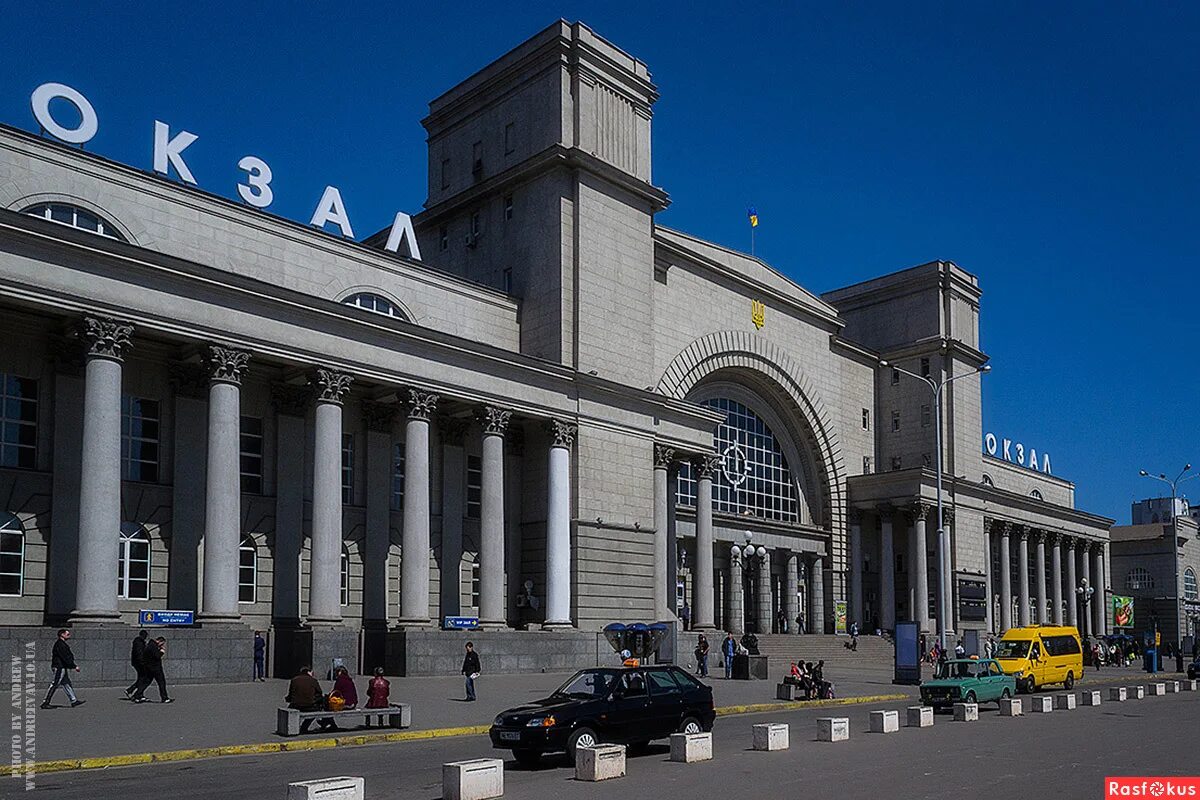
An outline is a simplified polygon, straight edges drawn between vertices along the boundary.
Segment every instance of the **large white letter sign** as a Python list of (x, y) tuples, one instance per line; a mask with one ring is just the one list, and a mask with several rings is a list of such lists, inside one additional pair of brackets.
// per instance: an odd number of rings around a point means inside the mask
[(339, 190), (333, 186), (327, 186), (309, 224), (322, 229), (327, 223), (332, 222), (338, 226), (343, 236), (350, 238), (354, 236)]
[(416, 260), (421, 259), (418, 243), (413, 228), (411, 217), (403, 212), (397, 212), (384, 249), (389, 251), (399, 253), (399, 249), (402, 242), (406, 245), (407, 256)]
[(239, 168), (248, 173), (246, 183), (237, 185), (238, 193), (247, 204), (259, 208), (266, 208), (273, 202), (273, 192), (269, 185), (272, 178), (272, 171), (264, 161), (254, 156), (245, 156), (238, 163)]
[[(81, 93), (70, 87), (59, 83), (46, 83), (36, 88), (31, 96), (31, 104), (33, 113), (40, 126), (54, 137), (71, 144), (84, 144), (94, 137), (98, 129), (98, 119), (92, 105)], [(79, 112), (81, 119), (78, 127), (73, 129), (64, 127), (54, 120), (49, 107), (51, 100), (60, 98), (69, 101)]]
[(181, 131), (172, 138), (168, 124), (155, 120), (154, 152), (154, 171), (169, 176), (169, 167), (173, 166), (181, 179), (188, 184), (196, 185), (196, 180), (182, 157), (182, 151), (197, 140), (198, 136), (186, 131)]

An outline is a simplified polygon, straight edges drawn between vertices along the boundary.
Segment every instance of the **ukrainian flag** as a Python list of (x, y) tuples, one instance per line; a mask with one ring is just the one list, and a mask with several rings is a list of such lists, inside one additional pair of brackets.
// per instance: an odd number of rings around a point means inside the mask
[(758, 226), (758, 216), (755, 207), (750, 207), (747, 212), (751, 227), (754, 228)]

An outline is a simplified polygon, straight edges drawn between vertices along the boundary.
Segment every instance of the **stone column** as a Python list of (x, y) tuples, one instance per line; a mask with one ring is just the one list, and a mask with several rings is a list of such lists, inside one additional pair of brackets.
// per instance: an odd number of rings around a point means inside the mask
[(892, 631), (895, 626), (895, 564), (892, 511), (889, 507), (880, 511), (881, 552), (880, 561), (880, 625), (883, 630)]
[(1105, 549), (1103, 544), (1097, 543), (1094, 547), (1094, 570), (1095, 592), (1093, 596), (1093, 610), (1094, 620), (1093, 627), (1094, 635), (1099, 636), (1107, 635), (1107, 616), (1106, 612), (1107, 586), (1104, 557)]
[(239, 552), (241, 537), (240, 438), (240, 382), (249, 360), (249, 352), (220, 346), (210, 346), (206, 355), (209, 379), (208, 423), (204, 546), (203, 599), (200, 620), (206, 622), (235, 621), (240, 618), (238, 602)]
[(770, 552), (760, 545), (760, 553), (756, 554), (757, 562), (757, 625), (759, 634), (770, 634), (772, 630), (771, 560)]
[[(797, 601), (799, 583), (798, 554), (794, 551), (788, 551), (785, 555), (785, 572), (784, 607), (788, 625), (788, 630), (798, 634), (800, 631), (796, 619), (800, 612)], [(810, 618), (806, 610), (805, 614), (806, 626)]]
[(944, 533), (938, 537), (938, 543), (940, 602), (938, 613), (939, 623), (948, 643), (953, 642), (955, 623), (953, 547), (954, 536), (953, 529), (955, 517), (953, 508), (943, 508), (943, 523)]
[(669, 515), (669, 471), (676, 454), (672, 447), (654, 444), (654, 520), (655, 524), (654, 545), (654, 579), (653, 584), (655, 621), (666, 621), (674, 618), (674, 590), (668, 579), (669, 565), (669, 539), (671, 535)]
[(504, 591), (505, 581), (505, 559), (504, 440), (511, 418), (511, 410), (493, 406), (485, 406), (478, 417), (482, 428), (482, 459), (479, 556), (480, 564), (480, 623), (486, 627), (501, 628), (506, 626)]
[(715, 629), (714, 581), (714, 550), (712, 512), (712, 479), (720, 459), (715, 456), (705, 456), (693, 461), (693, 469), (697, 479), (695, 569), (693, 580), (693, 626), (700, 631), (710, 631)]
[(575, 424), (557, 419), (550, 422), (551, 445), (549, 455), (549, 475), (546, 554), (547, 596), (544, 629), (568, 628), (572, 626), (571, 615), (570, 474), (570, 451), (579, 429)]
[(848, 624), (857, 620), (861, 630), (866, 630), (863, 597), (863, 557), (861, 527), (861, 513), (856, 509), (849, 509), (849, 548), (850, 570), (850, 607)]
[(824, 611), (825, 607), (823, 585), (823, 560), (821, 556), (815, 554), (808, 566), (808, 591), (809, 609), (808, 616), (810, 628), (814, 633), (821, 634), (825, 633)]
[(363, 401), (362, 407), (366, 436), (366, 505), (364, 554), (363, 619), (365, 627), (384, 628), (390, 623), (388, 604), (387, 565), (390, 546), (391, 499), (393, 470), (392, 447), (397, 405), (390, 403)]
[(309, 387), (287, 384), (274, 384), (271, 391), (272, 401), (276, 415), (276, 487), (272, 590), (273, 624), (291, 629), (301, 624), (301, 605), (300, 590), (304, 516), (305, 448), (305, 416), (312, 400)]
[[(427, 627), (430, 623), (429, 600), (430, 584), (429, 563), (430, 541), (430, 496), (429, 421), (437, 406), (439, 395), (410, 388), (407, 400), (407, 418), (405, 426), (405, 491), (403, 515), (401, 587), (401, 613), (399, 624), (406, 627)], [(457, 575), (457, 571), (451, 571), (450, 579)]]
[(1074, 537), (1066, 537), (1067, 595), (1067, 624), (1078, 629), (1078, 614), (1076, 589), (1077, 587), (1075, 541)]
[(915, 600), (916, 604), (914, 619), (918, 623), (920, 632), (930, 632), (929, 606), (927, 541), (926, 530), (926, 521), (931, 507), (925, 503), (916, 503), (913, 508), (913, 540), (915, 576)]
[(341, 624), (340, 567), (343, 542), (342, 465), (342, 403), (353, 379), (350, 375), (328, 368), (319, 367), (314, 372), (312, 381), (315, 392), (313, 477), (308, 624), (315, 626), (336, 626)]
[(1047, 608), (1046, 562), (1045, 535), (1040, 531), (1036, 531), (1032, 533), (1035, 538), (1036, 551), (1035, 564), (1035, 594), (1037, 605), (1036, 622), (1040, 624), (1048, 623)]
[(1029, 559), (1027, 530), (1018, 528), (1017, 533), (1018, 539), (1018, 623), (1022, 626), (1030, 625), (1030, 612)]
[(1061, 538), (1058, 534), (1053, 533), (1049, 534), (1052, 549), (1051, 568), (1051, 594), (1052, 612), (1051, 617), (1055, 625), (1062, 625), (1064, 621), (1062, 602), (1063, 598), (1063, 584)]
[(1010, 539), (1011, 525), (1006, 522), (1000, 522), (999, 527), (1000, 542), (999, 546), (1001, 607), (1000, 612), (1000, 627), (1002, 633), (1012, 627), (1012, 588)]
[[(1092, 544), (1087, 541), (1081, 541), (1079, 546), (1082, 577), (1081, 582), (1094, 589), (1091, 580), (1091, 573), (1090, 566), (1091, 562), (1090, 551)], [(1094, 617), (1092, 604), (1096, 602), (1097, 595), (1094, 593), (1091, 599), (1085, 599), (1086, 603), (1083, 608), (1083, 615), (1081, 620), (1083, 627), (1080, 632), (1084, 636), (1097, 634), (1092, 624)]]
[(730, 576), (728, 590), (728, 631), (739, 638), (744, 632), (744, 615), (743, 604), (744, 588), (742, 568), (742, 549), (735, 544), (730, 547)]
[(122, 356), (129, 349), (133, 324), (104, 317), (87, 316), (83, 318), (79, 335), (86, 348), (81, 471), (79, 485), (79, 524), (75, 603), (70, 618), (75, 621), (110, 621), (119, 618), (117, 600), (117, 571), (121, 517), (122, 464), (121, 445)]

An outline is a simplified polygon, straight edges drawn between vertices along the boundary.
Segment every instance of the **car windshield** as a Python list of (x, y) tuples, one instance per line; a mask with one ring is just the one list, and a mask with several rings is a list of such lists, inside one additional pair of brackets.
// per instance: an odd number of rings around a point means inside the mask
[(554, 696), (563, 696), (585, 698), (602, 697), (608, 694), (613, 682), (613, 675), (607, 672), (589, 671), (583, 671), (576, 674), (553, 693)]
[(935, 672), (935, 679), (949, 679), (975, 677), (977, 673), (978, 663), (971, 661), (949, 661), (937, 665)]
[(1000, 659), (1026, 658), (1030, 644), (1030, 640), (1004, 640), (1000, 642), (994, 657)]

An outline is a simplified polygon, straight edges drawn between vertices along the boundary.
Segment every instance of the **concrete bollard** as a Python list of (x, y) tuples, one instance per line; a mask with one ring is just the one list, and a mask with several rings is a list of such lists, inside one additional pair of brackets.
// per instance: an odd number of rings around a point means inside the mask
[(1097, 706), (1101, 705), (1101, 691), (1085, 691), (1081, 693), (1082, 704), (1085, 706)]
[(850, 737), (849, 718), (818, 718), (818, 741), (832, 742), (847, 741)]
[(934, 723), (934, 709), (929, 706), (913, 706), (907, 708), (907, 727), (916, 727), (921, 728), (928, 727), (932, 727)]
[(1014, 717), (1023, 715), (1022, 699), (1016, 698), (1002, 698), (999, 702), (999, 712), (1001, 717)]
[(1197, 691), (1198, 680), (1192, 679), (1181, 682), (1181, 687), (1183, 691)]
[(1050, 713), (1053, 709), (1053, 698), (1048, 695), (1036, 695), (1030, 698), (1030, 710), (1035, 713)]
[(288, 783), (287, 800), (341, 800), (364, 800), (364, 777), (335, 777), (326, 779)]
[(899, 731), (899, 718), (898, 711), (894, 710), (870, 711), (870, 731), (874, 733), (892, 733)]
[(1166, 692), (1169, 694), (1180, 692), (1180, 681), (1169, 681), (1165, 683)]
[(624, 777), (626, 773), (626, 748), (622, 745), (598, 745), (591, 747), (580, 747), (576, 749), (575, 778), (579, 781), (595, 782)]
[(1055, 708), (1058, 710), (1075, 710), (1077, 705), (1077, 699), (1074, 693), (1059, 694), (1055, 698)]
[(978, 704), (974, 703), (957, 703), (953, 705), (954, 721), (961, 721), (965, 722), (978, 721)]
[(1146, 687), (1150, 696), (1165, 696), (1167, 690), (1165, 683), (1159, 682), (1150, 684)]
[(476, 759), (442, 764), (442, 800), (486, 800), (503, 796), (504, 792), (504, 776), (503, 761), (499, 759)]
[(713, 758), (712, 733), (703, 733), (693, 734), (678, 733), (670, 735), (670, 762), (691, 763), (709, 760)]
[(1127, 696), (1131, 699), (1141, 700), (1146, 698), (1146, 687), (1142, 685), (1130, 687)]
[(790, 730), (788, 724), (778, 723), (767, 723), (752, 725), (752, 746), (755, 751), (776, 751), (789, 749)]
[(1109, 700), (1115, 702), (1123, 702), (1127, 700), (1127, 689), (1124, 687), (1110, 687)]
[(780, 700), (794, 701), (799, 699), (799, 687), (792, 684), (784, 683), (779, 683), (777, 686), (777, 699)]

